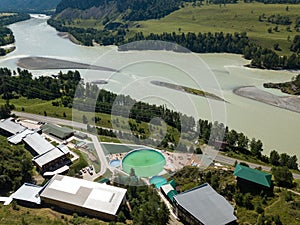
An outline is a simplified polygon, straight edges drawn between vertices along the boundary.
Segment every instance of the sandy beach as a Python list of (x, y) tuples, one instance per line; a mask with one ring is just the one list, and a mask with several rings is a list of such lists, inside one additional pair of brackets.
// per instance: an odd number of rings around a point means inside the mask
[(99, 66), (92, 65), (88, 64), (69, 61), (52, 58), (40, 57), (26, 57), (24, 58), (20, 58), (17, 63), (18, 66), (26, 69), (33, 70), (54, 69), (84, 69), (95, 70), (108, 71), (115, 72), (116, 70), (111, 68)]
[(234, 90), (233, 92), (238, 95), (244, 97), (251, 99), (271, 105), (281, 108), (300, 113), (300, 96), (278, 96), (262, 90), (254, 86), (248, 86), (244, 87), (241, 87)]

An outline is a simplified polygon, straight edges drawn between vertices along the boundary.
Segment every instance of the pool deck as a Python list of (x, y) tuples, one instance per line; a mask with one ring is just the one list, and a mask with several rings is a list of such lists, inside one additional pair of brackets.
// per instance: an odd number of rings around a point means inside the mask
[[(163, 170), (158, 174), (156, 175), (163, 175), (168, 173), (172, 173), (182, 168), (187, 165), (200, 165), (200, 161), (199, 157), (194, 154), (188, 153), (168, 152), (164, 150), (153, 149), (161, 153), (164, 157), (166, 161), (166, 163)], [(109, 161), (115, 160), (119, 160), (122, 161), (122, 160), (128, 152), (126, 153), (122, 153), (110, 154), (108, 155)], [(151, 149), (153, 148), (148, 148)]]

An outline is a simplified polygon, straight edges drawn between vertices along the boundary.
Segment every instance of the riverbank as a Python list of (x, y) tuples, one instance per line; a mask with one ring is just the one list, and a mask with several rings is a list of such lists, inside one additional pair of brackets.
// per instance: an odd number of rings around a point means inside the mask
[(254, 86), (244, 86), (246, 87), (241, 87), (233, 90), (233, 92), (237, 95), (251, 99), (267, 104), (281, 108), (300, 113), (300, 97), (298, 96), (278, 96), (262, 90)]
[(57, 35), (62, 38), (67, 39), (74, 43), (75, 44), (81, 45), (81, 42), (74, 37), (74, 36), (67, 32), (58, 32), (58, 33)]
[(83, 69), (96, 70), (107, 71), (116, 72), (116, 70), (112, 68), (105, 67), (92, 65), (90, 64), (80, 63), (71, 61), (52, 58), (42, 57), (27, 57), (23, 58), (20, 58), (17, 63), (18, 66), (26, 69), (33, 70), (55, 69)]

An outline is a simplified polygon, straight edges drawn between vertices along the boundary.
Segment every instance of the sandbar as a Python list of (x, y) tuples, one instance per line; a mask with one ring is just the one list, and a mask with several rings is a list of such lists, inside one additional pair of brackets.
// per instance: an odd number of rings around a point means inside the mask
[(107, 67), (98, 66), (82, 63), (65, 60), (43, 57), (23, 57), (25, 58), (20, 58), (17, 63), (18, 66), (26, 69), (33, 70), (55, 69), (83, 69), (96, 70), (107, 71), (116, 72), (117, 70)]
[(260, 89), (254, 86), (244, 86), (246, 87), (241, 87), (234, 90), (233, 92), (238, 95), (244, 97), (258, 101), (264, 103), (281, 108), (300, 113), (300, 96), (278, 96)]

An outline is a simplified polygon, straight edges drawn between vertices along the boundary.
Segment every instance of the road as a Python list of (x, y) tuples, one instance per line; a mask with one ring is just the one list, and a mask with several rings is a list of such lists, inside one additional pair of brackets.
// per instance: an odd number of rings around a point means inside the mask
[[(87, 125), (82, 123), (70, 121), (71, 120), (60, 119), (52, 117), (44, 116), (21, 112), (13, 111), (11, 112), (19, 117), (20, 117), (33, 120), (37, 120), (42, 122), (51, 123), (69, 126), (74, 126), (72, 127), (82, 129), (86, 130), (87, 126)], [(208, 150), (213, 157), (211, 158), (218, 162), (225, 164), (234, 165), (235, 161), (240, 162), (244, 162), (248, 164), (251, 168), (255, 168), (260, 167), (264, 170), (267, 171), (271, 171), (271, 167), (248, 162), (246, 161), (240, 160), (223, 155), (218, 151), (214, 150), (210, 147)], [(108, 162), (101, 146), (98, 140), (97, 136), (89, 134), (88, 134), (92, 139), (96, 149), (98, 155), (100, 160), (101, 160), (101, 170), (99, 174), (101, 174), (105, 173), (107, 167), (108, 168), (112, 171), (116, 168), (110, 167), (110, 166)], [(293, 173), (294, 180), (295, 179), (300, 180), (300, 174)], [(107, 128), (102, 127), (106, 130)]]
[(96, 135), (88, 134), (88, 135), (91, 139), (93, 143), (98, 156), (101, 163), (101, 167), (100, 171), (97, 175), (101, 176), (102, 175), (106, 172), (107, 169), (110, 169), (112, 171), (108, 162), (106, 158), (106, 156), (103, 150), (101, 145), (100, 144), (97, 136)]
[(87, 129), (87, 125), (82, 123), (72, 121), (68, 120), (51, 117), (39, 115), (27, 113), (22, 112), (12, 111), (12, 114), (14, 114), (20, 117), (36, 121), (39, 121), (49, 123), (58, 124), (67, 126), (71, 126), (78, 129), (82, 129), (86, 130)]

